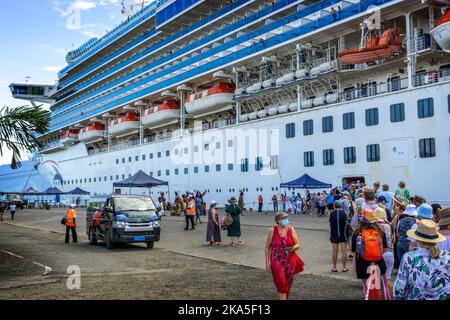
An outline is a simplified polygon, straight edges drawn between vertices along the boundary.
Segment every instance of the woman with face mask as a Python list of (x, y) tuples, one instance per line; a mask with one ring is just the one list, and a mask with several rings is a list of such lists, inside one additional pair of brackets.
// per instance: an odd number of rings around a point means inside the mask
[(290, 226), (287, 213), (281, 212), (276, 215), (275, 220), (276, 224), (270, 231), (266, 243), (265, 253), (266, 259), (266, 267), (267, 271), (272, 273), (273, 279), (278, 292), (280, 300), (288, 300), (295, 275), (302, 272), (304, 268), (304, 263), (298, 256), (296, 252), (300, 247), (299, 241), (296, 232), (292, 226)]

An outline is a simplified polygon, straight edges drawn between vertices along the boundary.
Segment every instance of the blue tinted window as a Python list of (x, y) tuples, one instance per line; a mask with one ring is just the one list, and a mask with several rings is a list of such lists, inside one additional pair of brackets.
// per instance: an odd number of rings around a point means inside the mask
[(307, 120), (303, 122), (303, 130), (304, 136), (306, 136), (313, 135), (314, 133), (313, 120)]
[(291, 123), (286, 125), (286, 138), (294, 138), (295, 136), (295, 123)]
[(380, 161), (380, 148), (379, 144), (374, 144), (372, 145), (368, 145), (367, 148), (367, 161), (370, 162), (375, 162)]
[(429, 138), (425, 139), (420, 139), (419, 142), (419, 149), (420, 157), (423, 158), (429, 158), (434, 157), (436, 156), (435, 143), (435, 139), (433, 138)]
[(314, 165), (314, 153), (313, 151), (309, 151), (304, 153), (304, 166), (307, 167), (313, 167)]
[(248, 172), (249, 170), (249, 163), (248, 159), (243, 159), (241, 162), (241, 171), (244, 172)]
[(326, 133), (333, 132), (333, 117), (331, 116), (326, 117), (322, 118), (322, 125), (323, 133)]
[(365, 111), (366, 119), (366, 126), (371, 126), (378, 125), (379, 121), (379, 119), (378, 108), (371, 108), (373, 109), (368, 109)]
[(418, 100), (418, 117), (421, 118), (433, 117), (434, 115), (434, 103), (433, 98), (426, 98), (428, 99), (424, 99)]
[(400, 104), (394, 104), (390, 106), (390, 118), (391, 122), (400, 122), (405, 120), (405, 107), (403, 103), (398, 103)]
[(348, 147), (344, 148), (344, 163), (347, 164), (351, 164), (356, 163), (356, 148), (354, 147)]
[(323, 162), (324, 166), (327, 166), (334, 165), (334, 150), (332, 149), (328, 149), (323, 151)]
[(344, 130), (353, 129), (355, 128), (355, 113), (353, 112), (349, 112), (351, 113), (344, 113), (343, 116), (343, 128)]

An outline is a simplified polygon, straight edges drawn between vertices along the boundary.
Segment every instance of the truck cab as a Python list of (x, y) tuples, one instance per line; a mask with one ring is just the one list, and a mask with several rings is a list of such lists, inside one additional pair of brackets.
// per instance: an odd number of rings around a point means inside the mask
[(155, 205), (152, 199), (146, 196), (124, 195), (116, 195), (107, 199), (101, 208), (89, 208), (87, 213), (86, 230), (90, 243), (94, 245), (100, 240), (105, 242), (108, 249), (113, 249), (116, 244), (123, 243), (146, 243), (148, 248), (154, 248), (154, 243), (160, 240), (161, 221), (156, 209)]

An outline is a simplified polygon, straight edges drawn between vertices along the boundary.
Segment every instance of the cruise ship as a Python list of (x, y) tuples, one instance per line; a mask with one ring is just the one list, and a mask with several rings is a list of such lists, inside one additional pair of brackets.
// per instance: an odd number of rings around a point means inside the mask
[[(358, 181), (371, 185), (375, 181), (389, 184), (394, 192), (399, 181), (404, 180), (412, 193), (422, 195), (430, 201), (448, 202), (450, 174), (450, 20), (449, 1), (443, 0), (197, 0), (162, 0), (146, 3), (139, 11), (101, 38), (94, 38), (67, 54), (67, 66), (60, 71), (56, 85), (10, 84), (13, 97), (37, 103), (51, 103), (51, 122), (47, 133), (39, 137), (43, 145), (32, 157), (36, 170), (52, 185), (66, 191), (79, 187), (99, 196), (115, 193), (130, 193), (128, 189), (114, 189), (113, 184), (130, 177), (141, 170), (160, 180), (168, 181), (172, 198), (175, 191), (206, 190), (208, 200), (215, 200), (222, 204), (243, 189), (247, 203), (255, 201), (260, 193), (269, 200), (273, 195), (291, 191), (280, 188), (280, 184), (296, 179), (306, 173), (318, 180), (337, 186)], [(134, 193), (149, 193), (153, 198), (163, 189), (130, 191)]]

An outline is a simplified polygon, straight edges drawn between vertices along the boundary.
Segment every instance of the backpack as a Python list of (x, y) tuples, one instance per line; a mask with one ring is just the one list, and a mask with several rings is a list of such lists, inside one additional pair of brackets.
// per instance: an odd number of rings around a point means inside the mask
[(383, 257), (383, 243), (381, 235), (374, 229), (368, 228), (363, 230), (361, 234), (358, 237), (358, 252), (363, 259), (367, 261), (374, 262), (381, 260)]
[(234, 221), (232, 217), (229, 213), (227, 213), (224, 220), (224, 223), (226, 227), (230, 227), (233, 223)]

